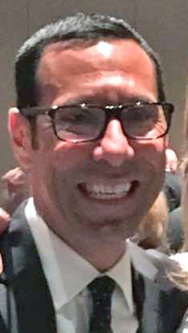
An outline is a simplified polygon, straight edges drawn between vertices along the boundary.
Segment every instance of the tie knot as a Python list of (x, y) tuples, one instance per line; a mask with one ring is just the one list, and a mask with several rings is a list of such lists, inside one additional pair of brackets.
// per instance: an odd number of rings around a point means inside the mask
[(99, 298), (97, 299), (103, 298), (107, 298), (107, 297), (111, 298), (113, 292), (115, 287), (115, 283), (111, 278), (107, 276), (105, 276), (97, 278), (91, 282), (88, 286), (89, 289), (94, 299)]

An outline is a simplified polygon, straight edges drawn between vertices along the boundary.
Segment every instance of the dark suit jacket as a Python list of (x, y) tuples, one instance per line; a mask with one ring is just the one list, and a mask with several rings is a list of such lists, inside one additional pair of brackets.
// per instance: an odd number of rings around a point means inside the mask
[(184, 318), (180, 327), (177, 332), (178, 333), (183, 333), (187, 332), (188, 328), (188, 309), (184, 316)]
[[(56, 327), (54, 310), (52, 300), (46, 279), (44, 275), (39, 257), (28, 225), (24, 215), (24, 210), (25, 204), (22, 204), (15, 214), (9, 229), (6, 234), (2, 237), (0, 245), (4, 263), (4, 272), (1, 276), (0, 283), (0, 333), (56, 333)], [(133, 292), (137, 315), (139, 322), (138, 333), (173, 333), (179, 325), (182, 317), (188, 304), (188, 295), (179, 291), (168, 280), (165, 276), (165, 270), (171, 266), (171, 261), (165, 255), (152, 251), (148, 253), (138, 247), (138, 246), (130, 242), (130, 251), (132, 264), (133, 280)]]
[(182, 220), (183, 220), (182, 211), (182, 207), (178, 207), (171, 212), (169, 213), (167, 225), (167, 238), (170, 250), (174, 252), (176, 252), (180, 251), (183, 246), (184, 242), (184, 234)]
[(166, 172), (165, 175), (165, 179), (164, 183), (163, 190), (167, 198), (169, 209), (170, 212), (179, 207), (180, 205), (181, 199), (181, 195), (182, 179), (181, 175), (177, 173)]

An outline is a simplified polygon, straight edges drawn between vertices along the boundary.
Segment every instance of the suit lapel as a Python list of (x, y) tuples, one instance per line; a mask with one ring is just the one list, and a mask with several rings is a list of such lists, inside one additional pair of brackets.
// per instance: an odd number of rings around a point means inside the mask
[[(139, 327), (137, 333), (171, 333), (176, 332), (185, 311), (188, 305), (188, 294), (177, 289), (167, 276), (167, 272), (170, 272), (171, 266), (174, 266), (173, 262), (166, 257), (166, 256), (155, 251), (145, 252), (134, 244), (130, 251), (132, 262), (133, 292), (133, 297), (135, 304), (136, 313), (139, 323)], [(178, 303), (178, 309), (173, 305)], [(146, 262), (148, 262), (148, 271), (146, 267)]]
[[(15, 316), (17, 319), (17, 324), (19, 333), (32, 333), (36, 332), (45, 333), (56, 333), (56, 327), (54, 309), (48, 285), (42, 269), (41, 263), (35, 247), (33, 239), (26, 220), (24, 216), (24, 204), (16, 214), (11, 224), (10, 228), (1, 245), (1, 250), (3, 254), (6, 270), (3, 277), (8, 286), (7, 290), (7, 294), (11, 295), (11, 303), (6, 305), (10, 308), (11, 317), (14, 318), (12, 325), (15, 325)], [(16, 326), (11, 332), (17, 332)], [(15, 308), (17, 309), (17, 313), (15, 313)], [(8, 327), (11, 327), (10, 322)]]
[(135, 305), (137, 318), (138, 318), (139, 325), (137, 333), (160, 333), (159, 326), (159, 299), (160, 291), (157, 285), (154, 285), (152, 281), (147, 278), (143, 276), (133, 268), (132, 270), (133, 274), (133, 297)]
[[(0, 250), (2, 254), (6, 269), (1, 279), (7, 287), (0, 288), (0, 297), (4, 299), (4, 303), (7, 304), (7, 311), (4, 311), (3, 316), (5, 325), (10, 328), (8, 332), (3, 328), (2, 332), (15, 333), (57, 333), (56, 327), (54, 310), (52, 301), (48, 286), (34, 242), (26, 220), (24, 216), (24, 210), (25, 206), (24, 203), (16, 213), (8, 231), (1, 239)], [(139, 322), (138, 333), (173, 333), (177, 328), (188, 304), (188, 297), (172, 286), (166, 276), (166, 264), (160, 264), (166, 262), (162, 255), (160, 255), (160, 261), (133, 244), (130, 247), (130, 254), (132, 263), (133, 283), (133, 296), (135, 303), (137, 315)], [(171, 304), (178, 304), (178, 311), (173, 305)], [(1, 289), (3, 289), (3, 293), (1, 295)]]

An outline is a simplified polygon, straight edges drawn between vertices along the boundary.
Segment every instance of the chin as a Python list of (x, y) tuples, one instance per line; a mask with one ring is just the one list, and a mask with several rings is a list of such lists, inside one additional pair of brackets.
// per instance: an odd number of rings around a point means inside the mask
[(102, 233), (107, 235), (107, 233), (109, 237), (111, 233), (113, 239), (116, 238), (123, 240), (124, 238), (124, 240), (133, 236), (136, 232), (138, 228), (138, 224), (136, 223), (130, 222), (130, 223), (124, 219), (113, 219), (109, 218), (100, 222), (94, 223), (92, 223), (92, 227), (93, 231), (97, 231), (102, 234)]

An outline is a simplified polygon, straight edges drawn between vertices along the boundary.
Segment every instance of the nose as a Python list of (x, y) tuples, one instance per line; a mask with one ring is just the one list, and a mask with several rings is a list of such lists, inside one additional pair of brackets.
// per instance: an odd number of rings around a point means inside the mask
[(132, 146), (130, 144), (127, 138), (123, 132), (120, 121), (117, 119), (112, 119), (107, 126), (105, 133), (99, 144), (94, 150), (93, 154), (96, 161), (104, 160), (110, 165), (114, 167), (119, 167), (123, 164), (125, 160), (130, 159), (134, 156), (134, 150)]

